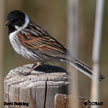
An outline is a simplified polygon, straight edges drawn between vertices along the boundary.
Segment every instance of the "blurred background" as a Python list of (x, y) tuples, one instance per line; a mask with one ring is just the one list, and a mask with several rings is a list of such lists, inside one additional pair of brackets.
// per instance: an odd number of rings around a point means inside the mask
[[(67, 30), (67, 0), (20, 0), (14, 1), (16, 0), (7, 0), (9, 1), (5, 1), (4, 6), (5, 6), (5, 10), (4, 12), (5, 16), (4, 20), (6, 20), (6, 18), (9, 12), (13, 10), (19, 10), (23, 11), (28, 14), (33, 21), (39, 24), (44, 27), (47, 31), (65, 46), (66, 46)], [(80, 1), (79, 8), (79, 32), (80, 36), (79, 51), (79, 59), (83, 61), (92, 67), (92, 48), (94, 29), (94, 24), (95, 12), (96, 0), (78, 0)], [(107, 44), (108, 38), (108, 12), (108, 1), (106, 0), (105, 3), (104, 19), (103, 32), (102, 42), (101, 55), (101, 73), (105, 76), (105, 80), (104, 80), (100, 83), (101, 87), (101, 96), (100, 101), (103, 101), (104, 103), (103, 108), (107, 108), (108, 106), (108, 85), (107, 87), (108, 79), (108, 67), (107, 69), (108, 63), (108, 56), (107, 58), (108, 52), (108, 42)], [(5, 77), (10, 70), (17, 67), (27, 63), (35, 63), (35, 62), (28, 60), (25, 59), (21, 56), (16, 54), (11, 46), (11, 45), (8, 38), (8, 32), (6, 27), (4, 27), (3, 46), (3, 77)], [(90, 94), (91, 80), (83, 74), (79, 72), (79, 92), (80, 96), (90, 99)], [(0, 53), (1, 55), (1, 51)]]

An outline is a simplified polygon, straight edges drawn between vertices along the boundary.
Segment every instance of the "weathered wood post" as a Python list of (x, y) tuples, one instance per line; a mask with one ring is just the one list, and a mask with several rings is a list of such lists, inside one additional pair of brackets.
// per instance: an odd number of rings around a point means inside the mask
[[(29, 75), (25, 76), (21, 73), (26, 72), (28, 72), (32, 66), (33, 65), (25, 65), (21, 67), (19, 67), (10, 71), (4, 80), (4, 89), (5, 103), (4, 101), (5, 108), (41, 108), (54, 108), (54, 98), (57, 93), (60, 93), (67, 94), (68, 78), (68, 76), (64, 70), (58, 67), (46, 65), (38, 69), (42, 71), (31, 71), (33, 72)], [(43, 72), (41, 69), (43, 68), (44, 71), (47, 71), (45, 72)]]

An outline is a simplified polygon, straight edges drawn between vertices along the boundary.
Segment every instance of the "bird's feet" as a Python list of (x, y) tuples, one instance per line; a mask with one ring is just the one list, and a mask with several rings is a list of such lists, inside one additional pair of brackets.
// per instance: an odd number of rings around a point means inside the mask
[(42, 63), (38, 62), (36, 63), (38, 64), (34, 64), (31, 69), (30, 72), (32, 72), (33, 70), (37, 70), (35, 69), (42, 65)]
[(30, 69), (31, 70), (21, 73), (25, 76), (30, 75), (33, 70), (37, 70), (35, 69), (42, 65), (39, 61), (38, 63), (33, 65)]

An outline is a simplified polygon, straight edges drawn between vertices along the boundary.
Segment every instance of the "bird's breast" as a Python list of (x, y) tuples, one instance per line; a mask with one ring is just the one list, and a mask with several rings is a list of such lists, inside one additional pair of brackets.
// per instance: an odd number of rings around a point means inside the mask
[(20, 45), (22, 44), (20, 44), (17, 36), (15, 32), (14, 32), (10, 34), (9, 37), (10, 42), (14, 50), (19, 54), (21, 53), (20, 50), (21, 50), (21, 46)]

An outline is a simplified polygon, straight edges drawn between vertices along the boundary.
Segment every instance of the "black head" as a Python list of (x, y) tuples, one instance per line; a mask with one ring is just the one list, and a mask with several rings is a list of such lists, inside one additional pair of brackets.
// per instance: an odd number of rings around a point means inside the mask
[(20, 27), (25, 23), (25, 14), (23, 12), (16, 10), (11, 12), (10, 12), (7, 17), (6, 26), (10, 27), (9, 28), (10, 31), (11, 29), (10, 33), (11, 32), (15, 30), (15, 26)]

